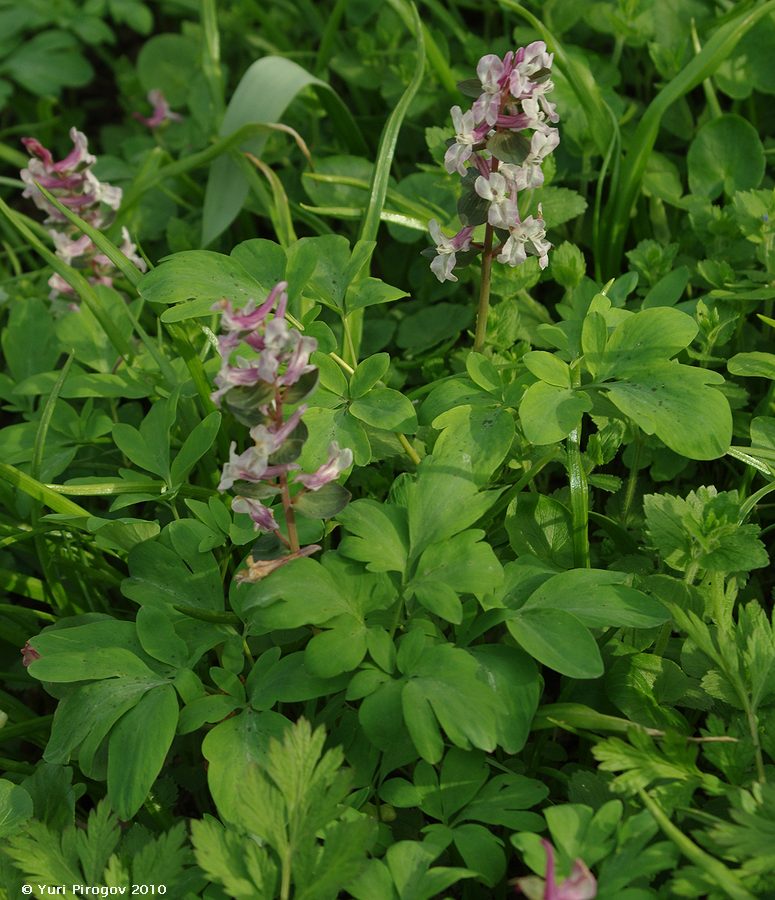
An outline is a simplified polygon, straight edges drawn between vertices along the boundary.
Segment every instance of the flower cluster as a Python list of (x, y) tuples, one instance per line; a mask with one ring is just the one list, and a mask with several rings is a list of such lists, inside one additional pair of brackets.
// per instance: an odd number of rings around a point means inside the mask
[[(232, 499), (232, 510), (250, 515), (258, 531), (273, 533), (290, 552), (277, 559), (255, 561), (249, 556), (247, 573), (240, 576), (242, 581), (255, 581), (294, 558), (311, 554), (321, 548), (316, 545), (300, 548), (294, 520), (296, 512), (327, 517), (339, 511), (349, 499), (349, 493), (333, 483), (353, 462), (352, 451), (331, 442), (328, 459), (313, 473), (303, 473), (296, 461), (308, 434), (302, 418), (307, 406), (301, 403), (317, 385), (318, 372), (309, 360), (318, 345), (314, 338), (303, 336), (286, 322), (287, 282), (279, 282), (260, 305), (252, 301), (241, 309), (235, 309), (229, 301), (220, 301), (213, 308), (222, 313), (219, 346), (222, 362), (212, 399), (218, 405), (225, 405), (239, 421), (249, 426), (252, 445), (238, 454), (236, 442), (231, 443), (229, 460), (223, 467), (219, 491), (231, 490), (237, 483), (239, 493)], [(280, 496), (285, 517), (285, 535), (275, 517), (275, 510), (261, 501)], [(308, 495), (325, 489), (328, 502), (311, 504)], [(286, 408), (297, 406), (286, 418)]]
[(181, 122), (183, 117), (180, 114), (173, 112), (163, 92), (159, 89), (154, 89), (148, 92), (147, 99), (153, 108), (151, 116), (146, 117), (137, 112), (133, 113), (134, 117), (148, 128), (154, 129), (169, 122)]
[(485, 248), (472, 242), (474, 226), (486, 223), (500, 241), (494, 252), (499, 262), (514, 267), (524, 262), (528, 254), (537, 256), (542, 269), (546, 267), (551, 246), (547, 240), (540, 205), (537, 217), (520, 215), (518, 199), (519, 192), (539, 187), (543, 184), (542, 162), (559, 144), (558, 130), (550, 126), (560, 121), (555, 108), (546, 96), (552, 90), (551, 69), (554, 55), (547, 53), (545, 42), (537, 41), (515, 51), (509, 51), (502, 59), (492, 54), (482, 57), (477, 66), (477, 78), (459, 84), (462, 91), (476, 98), (471, 109), (464, 113), (458, 105), (450, 109), (456, 136), (449, 142), (444, 161), (448, 173), (457, 172), (464, 180), (458, 211), (463, 228), (453, 237), (445, 237), (435, 219), (428, 224), (436, 247), (431, 269), (440, 281), (457, 281), (453, 271), (457, 263), (457, 254)]
[[(69, 132), (74, 147), (65, 158), (57, 162), (50, 151), (34, 138), (23, 138), (22, 142), (31, 157), (28, 166), (19, 173), (25, 185), (23, 196), (32, 199), (38, 209), (46, 213), (46, 224), (52, 226), (49, 230), (57, 256), (69, 265), (77, 264), (78, 268), (86, 270), (89, 283), (111, 286), (115, 269), (110, 260), (58, 210), (38, 190), (36, 182), (53, 194), (57, 200), (95, 228), (104, 228), (121, 205), (122, 189), (98, 180), (91, 169), (97, 158), (88, 151), (87, 137), (74, 127)], [(146, 271), (146, 263), (138, 254), (126, 228), (122, 228), (122, 252), (142, 271)], [(49, 280), (52, 299), (61, 294), (73, 294), (73, 289), (60, 275), (54, 274)]]

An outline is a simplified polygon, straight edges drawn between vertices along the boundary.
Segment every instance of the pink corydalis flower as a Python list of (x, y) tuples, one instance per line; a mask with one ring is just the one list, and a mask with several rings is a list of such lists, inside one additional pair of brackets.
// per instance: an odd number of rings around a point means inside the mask
[(99, 181), (91, 171), (91, 167), (96, 161), (96, 157), (88, 151), (88, 142), (85, 135), (74, 127), (69, 132), (74, 148), (60, 162), (54, 162), (52, 153), (35, 138), (29, 137), (21, 139), (31, 158), (27, 166), (20, 173), (21, 180), (25, 183), (24, 197), (31, 198), (38, 208), (47, 213), (47, 222), (64, 222), (64, 216), (43, 197), (35, 182), (52, 192), (62, 204), (72, 209), (96, 227), (100, 227), (102, 223), (97, 207), (102, 203), (115, 210), (121, 202), (121, 189)]
[(516, 879), (516, 891), (523, 894), (531, 900), (594, 900), (597, 895), (597, 883), (595, 878), (582, 860), (575, 860), (570, 876), (558, 884), (557, 880), (554, 848), (549, 841), (542, 839), (541, 843), (546, 854), (546, 880), (533, 876)]
[(432, 238), (435, 244), (436, 256), (432, 261), (430, 266), (431, 270), (440, 282), (458, 280), (453, 271), (457, 261), (455, 256), (459, 252), (465, 252), (470, 248), (470, 244), (473, 233), (473, 227), (465, 227), (452, 237), (445, 236), (441, 230), (439, 223), (435, 220), (430, 220), (428, 227)]
[(232, 500), (231, 508), (234, 512), (248, 514), (259, 531), (270, 533), (277, 532), (279, 527), (275, 519), (273, 511), (254, 498), (238, 496)]
[(325, 485), (334, 480), (353, 464), (353, 451), (348, 448), (340, 448), (337, 442), (332, 442), (328, 447), (329, 457), (314, 473), (296, 475), (295, 481), (302, 484), (308, 491), (318, 491)]
[(143, 124), (152, 129), (156, 128), (169, 122), (181, 122), (183, 118), (180, 114), (173, 112), (161, 89), (152, 89), (147, 95), (147, 99), (153, 108), (152, 113), (150, 117), (145, 117), (137, 112), (133, 113), (134, 117)]
[[(19, 173), (25, 185), (23, 196), (31, 198), (37, 207), (46, 213), (46, 223), (53, 225), (49, 232), (54, 244), (56, 255), (68, 265), (84, 270), (88, 281), (93, 285), (112, 286), (115, 269), (110, 260), (41, 193), (38, 184), (50, 191), (58, 201), (95, 228), (102, 228), (109, 224), (113, 214), (121, 205), (122, 188), (100, 181), (91, 169), (97, 158), (88, 151), (88, 141), (85, 135), (74, 127), (69, 130), (73, 148), (62, 160), (55, 162), (52, 153), (34, 137), (23, 138), (22, 142), (31, 157), (27, 167)], [(126, 228), (122, 228), (121, 250), (140, 271), (146, 271), (146, 263), (139, 255)], [(61, 294), (74, 296), (75, 292), (63, 277), (55, 273), (48, 281), (52, 300)]]
[(30, 645), (28, 640), (21, 650), (22, 660), (22, 664), (25, 668), (30, 666), (34, 662), (41, 658), (40, 653), (32, 647)]
[[(255, 386), (262, 383), (279, 387), (287, 387), (297, 383), (303, 376), (315, 369), (309, 362), (310, 355), (317, 349), (317, 341), (313, 338), (301, 335), (296, 329), (290, 328), (285, 319), (288, 300), (286, 281), (277, 284), (262, 303), (252, 300), (243, 308), (237, 309), (227, 300), (220, 301), (213, 306), (213, 310), (222, 312), (221, 323), (226, 332), (219, 337), (219, 348), (222, 358), (221, 368), (215, 379), (218, 389), (211, 396), (217, 406), (233, 387)], [(241, 345), (249, 347), (256, 355), (248, 356), (235, 353)]]

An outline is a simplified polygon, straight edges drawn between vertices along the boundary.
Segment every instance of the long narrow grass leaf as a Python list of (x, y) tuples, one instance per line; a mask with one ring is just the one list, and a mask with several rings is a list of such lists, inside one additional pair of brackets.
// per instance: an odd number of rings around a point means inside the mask
[[(769, 0), (760, 6), (741, 10), (717, 29), (699, 53), (657, 95), (650, 103), (629, 143), (630, 149), (624, 160), (619, 186), (604, 217), (605, 228), (601, 242), (604, 253), (603, 276), (608, 277), (617, 274), (633, 207), (636, 202), (646, 167), (658, 135), (663, 116), (673, 104), (712, 75), (729, 56), (742, 37), (761, 19), (775, 9), (775, 0)], [(512, 0), (501, 0), (503, 4)]]
[(617, 127), (616, 120), (613, 121), (593, 74), (588, 68), (570, 57), (563, 45), (543, 23), (532, 13), (514, 0), (498, 0), (501, 6), (518, 14), (530, 23), (543, 38), (555, 55), (555, 63), (557, 67), (567, 79), (587, 118), (591, 136), (599, 152), (604, 155), (610, 146), (613, 132)]
[[(367, 146), (356, 123), (347, 107), (331, 86), (291, 60), (275, 56), (268, 56), (253, 63), (244, 74), (229, 103), (220, 128), (221, 138), (231, 137), (247, 125), (258, 123), (276, 123), (299, 93), (307, 88), (312, 88), (333, 121), (336, 129), (352, 152), (366, 154)], [(222, 153), (211, 168), (205, 193), (202, 224), (202, 246), (208, 246), (232, 223), (241, 210), (248, 193), (248, 184), (244, 174), (232, 159)], [(261, 157), (268, 135), (255, 131), (245, 135), (231, 146)]]
[(0, 462), (0, 478), (46, 506), (55, 512), (68, 515), (83, 516), (91, 515), (87, 510), (48, 487), (12, 465)]

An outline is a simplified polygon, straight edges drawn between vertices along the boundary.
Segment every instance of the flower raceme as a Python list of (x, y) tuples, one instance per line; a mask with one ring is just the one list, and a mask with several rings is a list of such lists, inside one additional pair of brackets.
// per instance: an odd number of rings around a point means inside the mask
[(477, 66), (477, 78), (460, 83), (461, 90), (477, 98), (469, 111), (455, 105), (450, 111), (456, 136), (449, 142), (444, 161), (447, 172), (459, 174), (464, 180), (458, 211), (463, 228), (452, 237), (445, 236), (437, 220), (430, 220), (429, 230), (436, 247), (431, 269), (440, 281), (457, 281), (454, 269), (458, 262), (456, 254), (485, 248), (472, 240), (474, 227), (486, 223), (501, 242), (492, 252), (499, 262), (513, 267), (522, 264), (529, 255), (536, 255), (542, 269), (547, 267), (550, 247), (539, 205), (538, 216), (521, 217), (519, 206), (519, 193), (543, 185), (542, 161), (559, 145), (559, 132), (551, 126), (559, 121), (555, 107), (546, 97), (554, 88), (550, 77), (553, 55), (547, 52), (545, 42), (537, 41), (515, 51), (509, 51), (502, 59), (492, 53), (481, 58)]
[[(352, 450), (331, 442), (327, 460), (313, 473), (304, 473), (296, 461), (308, 434), (302, 418), (307, 406), (301, 402), (317, 385), (317, 371), (309, 358), (318, 345), (315, 339), (303, 335), (285, 321), (288, 299), (286, 282), (279, 282), (261, 304), (252, 301), (240, 310), (224, 299), (212, 308), (222, 313), (219, 346), (222, 361), (212, 399), (218, 405), (224, 405), (244, 424), (250, 426), (251, 447), (238, 454), (236, 441), (231, 443), (229, 461), (224, 464), (218, 489), (223, 492), (235, 488), (239, 492), (232, 500), (232, 511), (249, 514), (257, 531), (274, 534), (288, 552), (278, 559), (256, 560), (249, 556), (247, 570), (239, 576), (241, 581), (256, 581), (293, 559), (316, 552), (320, 546), (299, 547), (295, 524), (296, 510), (304, 514), (309, 508), (308, 494), (326, 490), (335, 496), (317, 516), (327, 517), (339, 511), (350, 496), (344, 489), (332, 484), (353, 462)], [(279, 496), (285, 516), (285, 534), (275, 516), (275, 510), (261, 501)], [(286, 408), (292, 405), (297, 406), (288, 416)]]
[[(54, 243), (56, 255), (66, 263), (86, 270), (89, 283), (111, 286), (115, 268), (109, 259), (57, 209), (39, 192), (36, 182), (53, 194), (60, 203), (74, 212), (94, 228), (104, 228), (121, 205), (122, 189), (98, 180), (91, 169), (97, 158), (88, 151), (88, 142), (85, 135), (73, 127), (69, 132), (74, 147), (64, 159), (55, 162), (52, 153), (35, 138), (22, 138), (22, 142), (31, 157), (27, 167), (21, 170), (20, 176), (25, 185), (23, 196), (32, 199), (38, 209), (46, 213), (45, 223), (51, 226), (49, 233)], [(141, 272), (146, 270), (145, 261), (139, 256), (126, 228), (121, 228), (122, 242), (120, 249)], [(52, 300), (60, 294), (71, 295), (75, 292), (61, 276), (55, 274), (48, 280)]]

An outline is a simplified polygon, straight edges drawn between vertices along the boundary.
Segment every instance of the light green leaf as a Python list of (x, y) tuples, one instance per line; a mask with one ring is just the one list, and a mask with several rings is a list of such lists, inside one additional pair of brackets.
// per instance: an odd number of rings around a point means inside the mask
[(399, 392), (385, 387), (375, 387), (366, 394), (350, 404), (350, 414), (370, 425), (383, 429), (406, 433), (414, 433), (417, 428), (417, 416), (411, 401)]
[(266, 711), (257, 713), (249, 709), (237, 716), (221, 722), (207, 734), (202, 745), (202, 753), (209, 763), (207, 774), (208, 786), (214, 802), (222, 819), (227, 822), (239, 821), (243, 804), (242, 791), (248, 770), (257, 765), (264, 765), (270, 738), (279, 738), (289, 724), (287, 719), (277, 713)]
[(523, 355), (522, 360), (529, 371), (538, 378), (549, 384), (563, 388), (569, 388), (571, 384), (571, 378), (570, 367), (556, 355), (545, 351), (531, 351)]
[(579, 426), (583, 413), (592, 409), (592, 402), (586, 392), (553, 386), (544, 382), (538, 382), (527, 389), (520, 404), (519, 413), (525, 436), (532, 443), (538, 445), (552, 444), (565, 438), (573, 430)]
[(667, 307), (659, 307), (638, 312), (624, 319), (609, 336), (602, 362), (596, 377), (601, 380), (614, 377), (627, 378), (633, 371), (671, 358), (691, 343), (698, 331), (698, 325), (692, 317), (678, 310)]
[(33, 804), (30, 795), (21, 787), (5, 779), (0, 779), (0, 837), (5, 838), (18, 833), (22, 826), (33, 815)]
[(764, 174), (765, 166), (764, 150), (757, 131), (751, 123), (737, 115), (725, 114), (709, 120), (699, 131), (689, 147), (687, 158), (689, 186), (692, 192), (713, 200), (723, 192), (730, 197), (737, 191), (757, 188)]
[(198, 423), (186, 438), (180, 450), (171, 465), (170, 475), (173, 487), (183, 483), (196, 463), (206, 454), (214, 442), (221, 424), (221, 413), (214, 411), (207, 415), (202, 421)]
[(619, 626), (641, 628), (652, 628), (668, 620), (669, 614), (662, 604), (643, 593), (625, 585), (628, 578), (626, 573), (593, 569), (575, 569), (552, 576), (533, 592), (520, 608), (520, 612), (535, 609), (555, 609), (569, 611), (583, 624), (590, 627), (602, 627)]
[(515, 429), (513, 413), (501, 407), (481, 407), (462, 404), (436, 417), (433, 421), (433, 428), (443, 429), (434, 446), (433, 455), (434, 465), (469, 474), (477, 484), (482, 485), (488, 483), (509, 452), (514, 439)]
[(171, 304), (194, 299), (200, 306), (209, 300), (212, 305), (225, 297), (240, 308), (250, 300), (260, 299), (267, 291), (243, 267), (236, 259), (216, 252), (202, 250), (180, 251), (163, 259), (160, 264), (143, 276), (138, 283), (138, 292), (150, 303)]
[(367, 569), (374, 572), (384, 572), (393, 571), (403, 573), (406, 567), (409, 540), (406, 513), (402, 508), (368, 499), (357, 499), (337, 516), (348, 533), (340, 541), (339, 551), (347, 557), (367, 563)]
[[(405, 674), (408, 679), (402, 690), (402, 707), (405, 721), (415, 746), (422, 757), (432, 764), (439, 761), (443, 753), (443, 743), (439, 730), (443, 730), (451, 742), (462, 749), (476, 748), (492, 751), (497, 743), (497, 715), (498, 699), (491, 689), (479, 676), (479, 666), (475, 658), (465, 651), (447, 644), (426, 647)], [(470, 715), (473, 708), (477, 711), (475, 716)]]
[(390, 367), (390, 356), (386, 353), (378, 353), (367, 358), (359, 363), (350, 379), (349, 388), (350, 396), (354, 399), (358, 399), (372, 389), (376, 383), (384, 377)]
[(521, 646), (538, 661), (563, 674), (576, 679), (596, 678), (603, 674), (604, 667), (598, 646), (588, 629), (573, 615), (563, 610), (537, 608), (523, 611), (516, 611), (507, 623), (508, 630)]
[[(723, 455), (729, 447), (732, 435), (732, 418), (729, 404), (723, 394), (709, 385), (724, 383), (722, 376), (710, 370), (691, 367), (672, 362), (655, 362), (647, 369), (629, 375), (629, 380), (604, 385), (608, 398), (626, 415), (648, 434), (655, 434), (672, 450), (691, 459), (713, 459)], [(702, 416), (701, 428), (697, 422), (698, 410)]]
[(345, 296), (345, 308), (348, 313), (371, 306), (395, 301), (408, 295), (406, 291), (392, 286), (376, 278), (366, 277), (350, 285)]
[(758, 351), (751, 352), (737, 353), (728, 360), (727, 365), (728, 371), (732, 374), (744, 377), (761, 377), (775, 380), (775, 354)]
[(112, 730), (108, 747), (108, 763), (107, 790), (111, 805), (121, 819), (128, 820), (134, 816), (141, 806), (161, 770), (175, 734), (178, 718), (178, 703), (174, 688), (170, 685), (160, 685), (147, 692), (132, 710), (126, 713)]

